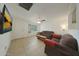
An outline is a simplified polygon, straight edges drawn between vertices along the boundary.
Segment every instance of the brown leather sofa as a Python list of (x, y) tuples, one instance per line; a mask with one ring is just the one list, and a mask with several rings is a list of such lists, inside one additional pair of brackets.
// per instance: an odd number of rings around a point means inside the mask
[[(78, 49), (78, 45), (77, 41), (72, 35), (66, 34), (64, 36), (63, 34), (59, 43), (58, 41), (59, 45), (57, 46), (51, 46), (53, 47), (46, 45), (45, 48), (45, 53), (49, 56), (78, 56), (79, 54)], [(52, 41), (52, 40), (51, 39), (51, 41)]]
[(52, 39), (52, 36), (51, 35), (55, 32), (51, 31), (41, 31), (43, 32), (38, 32), (37, 35), (40, 35), (45, 36), (49, 39)]
[[(52, 31), (42, 31), (44, 32), (40, 32), (36, 35), (39, 35), (46, 36), (47, 39), (51, 39), (52, 42), (53, 40), (57, 42), (59, 45), (55, 46), (52, 46), (52, 47), (46, 44), (45, 45), (45, 51), (44, 52), (49, 56), (78, 56), (79, 54), (78, 49), (78, 45), (77, 41), (72, 35), (68, 34), (66, 34), (62, 35), (60, 39), (53, 38), (51, 35), (55, 33)], [(36, 37), (39, 39), (40, 39), (40, 37)]]

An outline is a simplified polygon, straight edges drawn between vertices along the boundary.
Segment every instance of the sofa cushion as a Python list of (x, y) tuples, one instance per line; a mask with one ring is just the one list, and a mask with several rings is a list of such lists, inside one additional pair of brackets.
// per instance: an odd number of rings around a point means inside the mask
[(61, 39), (60, 42), (61, 45), (66, 46), (75, 50), (78, 50), (78, 46), (77, 41), (72, 35), (68, 34), (64, 34)]

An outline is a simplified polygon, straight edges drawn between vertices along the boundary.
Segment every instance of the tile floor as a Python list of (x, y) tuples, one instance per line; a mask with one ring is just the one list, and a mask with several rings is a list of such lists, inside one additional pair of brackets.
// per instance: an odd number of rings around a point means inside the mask
[(45, 47), (44, 43), (39, 40), (34, 36), (32, 37), (25, 38), (21, 39), (17, 39), (13, 40), (12, 41), (7, 53), (7, 56), (46, 56), (46, 54), (44, 52), (44, 47)]

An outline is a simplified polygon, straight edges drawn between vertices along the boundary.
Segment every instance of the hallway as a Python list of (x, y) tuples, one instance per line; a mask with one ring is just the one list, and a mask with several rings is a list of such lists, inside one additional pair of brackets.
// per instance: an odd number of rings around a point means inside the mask
[(31, 37), (19, 39), (16, 39), (12, 41), (9, 49), (7, 53), (8, 56), (45, 56), (44, 49), (44, 45), (41, 41), (37, 40), (35, 36)]

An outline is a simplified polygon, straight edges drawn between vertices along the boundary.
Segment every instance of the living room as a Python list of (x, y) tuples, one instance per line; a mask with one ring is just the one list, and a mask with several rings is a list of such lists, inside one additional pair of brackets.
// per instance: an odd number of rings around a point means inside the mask
[[(78, 23), (79, 21), (78, 20), (79, 18), (78, 17), (79, 14), (78, 13), (79, 13), (79, 7), (78, 6), (79, 4), (76, 4), (74, 3), (73, 5), (72, 3), (31, 3), (32, 4), (29, 10), (28, 10), (22, 7), (22, 6), (21, 7), (19, 3), (14, 3), (12, 4), (12, 3), (9, 4), (9, 3), (5, 4), (8, 9), (12, 17), (12, 23), (13, 25), (12, 25), (12, 31), (11, 32), (7, 32), (8, 33), (0, 34), (0, 41), (1, 43), (0, 44), (1, 46), (0, 47), (4, 47), (2, 49), (0, 49), (0, 55), (38, 55), (39, 56), (39, 55), (44, 55), (45, 56), (43, 53), (44, 52), (44, 47), (42, 48), (42, 45), (44, 45), (41, 41), (38, 41), (38, 39), (36, 39), (35, 35), (39, 32), (42, 32), (42, 31), (54, 31), (56, 34), (64, 35), (64, 34), (68, 34), (68, 33), (72, 35), (77, 39), (78, 43), (79, 41), (78, 38), (79, 38), (78, 36), (78, 32), (79, 32), (78, 30), (79, 28), (78, 26), (79, 25)], [(2, 10), (3, 6), (4, 6), (4, 4), (0, 4), (0, 10)], [(33, 49), (35, 49), (35, 50), (38, 49), (38, 53), (35, 53), (33, 52), (34, 50)], [(29, 49), (28, 47), (30, 47), (30, 49), (32, 49), (32, 50), (26, 50)], [(28, 45), (29, 44), (28, 42), (30, 42), (32, 44)], [(34, 47), (35, 45), (37, 45), (37, 47)], [(25, 47), (25, 45), (28, 46), (28, 47)], [(41, 47), (42, 49), (39, 49)], [(30, 39), (28, 39), (30, 37)], [(33, 39), (33, 41), (31, 39)], [(41, 50), (43, 50), (42, 52)], [(7, 52), (8, 50), (9, 52)], [(29, 51), (28, 53), (27, 51)], [(31, 37), (33, 37), (31, 38)], [(19, 41), (19, 40), (21, 40)], [(24, 43), (25, 42), (25, 44)], [(41, 44), (39, 45), (39, 44)], [(20, 47), (18, 48), (18, 47)], [(15, 50), (17, 50), (15, 51)], [(24, 52), (26, 52), (24, 53)], [(8, 53), (6, 54), (6, 53)], [(23, 53), (21, 54), (21, 53)], [(27, 3), (26, 3), (27, 4)], [(26, 6), (26, 5), (25, 5)], [(34, 36), (34, 37), (33, 36)], [(5, 39), (5, 40), (4, 40)], [(13, 41), (13, 42), (12, 42)], [(27, 42), (26, 41), (27, 41)], [(13, 43), (14, 42), (14, 43)], [(27, 44), (26, 43), (27, 43)], [(31, 45), (31, 46), (30, 46)], [(16, 47), (17, 47), (17, 48)], [(34, 47), (34, 48), (33, 47)], [(11, 50), (12, 49), (12, 50)], [(9, 50), (10, 50), (10, 51)], [(33, 53), (34, 53), (34, 54)]]

